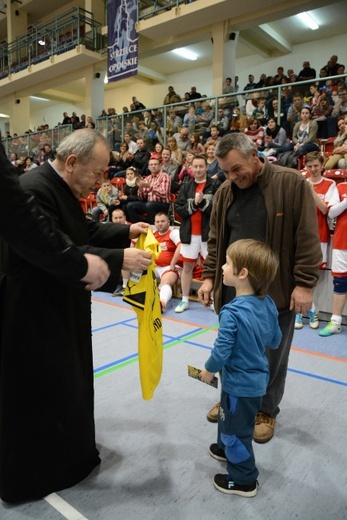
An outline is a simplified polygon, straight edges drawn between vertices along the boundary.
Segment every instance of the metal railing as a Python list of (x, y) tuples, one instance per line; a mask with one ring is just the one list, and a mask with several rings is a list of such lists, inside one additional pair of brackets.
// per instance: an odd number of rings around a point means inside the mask
[(5, 148), (6, 154), (10, 159), (11, 153), (17, 153), (18, 160), (22, 156), (27, 157), (40, 156), (42, 148), (46, 144), (50, 145), (54, 151), (64, 138), (72, 133), (73, 129), (72, 124), (67, 125), (61, 125), (54, 128), (15, 136), (3, 140), (2, 142)]
[[(96, 129), (109, 141), (112, 148), (122, 140), (127, 121), (137, 117), (143, 120), (146, 112), (150, 114), (159, 113), (162, 124), (164, 143), (165, 145), (169, 135), (171, 135), (170, 130), (167, 126), (167, 117), (170, 110), (174, 109), (177, 114), (183, 116), (194, 103), (208, 101), (214, 112), (214, 117), (216, 120), (218, 113), (218, 108), (231, 109), (236, 106), (240, 107), (241, 111), (244, 111), (246, 101), (243, 96), (250, 96), (257, 91), (266, 98), (271, 94), (273, 98), (278, 100), (278, 106), (283, 109), (280, 109), (277, 118), (278, 125), (281, 123), (281, 113), (284, 109), (281, 99), (281, 90), (290, 87), (292, 88), (292, 93), (307, 91), (309, 94), (309, 86), (317, 83), (324, 84), (327, 79), (337, 80), (342, 78), (346, 79), (347, 75), (335, 76), (279, 85), (264, 87), (257, 89), (244, 91), (223, 95), (205, 97), (198, 100), (190, 101), (190, 100), (168, 105), (155, 106), (140, 110), (114, 115), (99, 117), (96, 121)], [(201, 132), (198, 128), (196, 132)]]
[(28, 28), (28, 32), (24, 35), (18, 37), (13, 42), (7, 43), (3, 43), (0, 47), (0, 79), (25, 69), (32, 65), (48, 59), (52, 56), (66, 52), (81, 44), (95, 52), (102, 52), (106, 47), (105, 39), (101, 34), (101, 30), (102, 24), (94, 20), (93, 14), (81, 8), (75, 7), (63, 13), (56, 18), (39, 23)]

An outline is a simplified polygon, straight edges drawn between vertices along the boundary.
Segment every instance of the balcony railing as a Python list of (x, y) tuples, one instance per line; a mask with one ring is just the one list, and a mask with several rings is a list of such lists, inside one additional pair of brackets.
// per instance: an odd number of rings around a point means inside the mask
[(102, 24), (94, 20), (93, 14), (81, 8), (73, 8), (55, 18), (35, 25), (28, 28), (28, 32), (24, 35), (9, 43), (3, 43), (0, 47), (0, 79), (25, 69), (32, 65), (48, 59), (52, 56), (66, 52), (81, 44), (87, 48), (95, 52), (102, 52), (106, 47), (105, 39), (101, 36), (101, 30)]

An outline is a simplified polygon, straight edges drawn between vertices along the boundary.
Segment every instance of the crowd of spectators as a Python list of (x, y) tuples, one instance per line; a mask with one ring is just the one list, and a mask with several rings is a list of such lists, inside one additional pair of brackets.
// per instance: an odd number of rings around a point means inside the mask
[[(163, 147), (167, 146), (170, 152), (170, 162), (177, 168), (174, 176), (171, 171), (173, 185), (177, 187), (179, 170), (184, 167), (187, 149), (197, 153), (205, 153), (204, 145), (211, 141), (217, 143), (221, 136), (233, 132), (244, 132), (254, 140), (259, 151), (268, 156), (280, 156), (282, 152), (291, 151), (298, 156), (317, 145), (318, 140), (337, 136), (337, 120), (347, 112), (347, 78), (324, 79), (329, 76), (342, 75), (345, 71), (344, 65), (338, 63), (338, 57), (334, 54), (319, 71), (319, 77), (306, 59), (303, 63), (302, 69), (296, 73), (290, 68), (286, 73), (280, 65), (273, 77), (262, 73), (257, 82), (253, 74), (249, 74), (247, 83), (241, 91), (238, 78), (227, 77), (222, 90), (224, 97), (218, 98), (217, 107), (193, 86), (181, 96), (170, 85), (162, 103), (168, 106), (165, 121), (163, 109), (149, 109), (133, 95), (130, 107), (123, 106), (121, 115), (113, 108), (104, 109), (95, 123), (90, 116), (64, 113), (62, 121), (57, 124), (56, 128), (62, 125), (72, 125), (72, 130), (86, 127), (98, 129), (109, 140), (113, 153), (110, 159), (110, 176), (125, 176), (128, 166), (134, 166), (142, 176), (148, 174), (148, 160), (155, 153), (160, 160)], [(54, 156), (54, 149), (48, 125), (42, 125), (36, 132), (26, 131), (30, 136), (30, 144), (22, 137), (6, 135), (10, 140), (11, 160), (22, 173)], [(302, 120), (303, 108), (308, 109), (308, 122), (303, 124)], [(301, 84), (297, 82), (311, 80), (312, 83)], [(278, 85), (284, 85), (278, 92)], [(305, 147), (295, 146), (299, 143)]]

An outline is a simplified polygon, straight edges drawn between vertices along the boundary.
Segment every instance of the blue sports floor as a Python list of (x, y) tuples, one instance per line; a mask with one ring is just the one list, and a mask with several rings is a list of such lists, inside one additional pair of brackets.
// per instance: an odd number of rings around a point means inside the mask
[(180, 315), (173, 313), (177, 300), (170, 303), (163, 317), (164, 343), (164, 366), (161, 381), (151, 401), (144, 401), (141, 396), (137, 357), (137, 323), (134, 311), (120, 299), (101, 293), (93, 293), (93, 336), (95, 367), (95, 409), (97, 440), (102, 460), (101, 466), (79, 485), (36, 502), (14, 506), (0, 503), (0, 520), (40, 519), (47, 520), (67, 519), (72, 520), (203, 520), (207, 519), (268, 520), (347, 520), (347, 327), (338, 335), (322, 338), (306, 324), (302, 330), (296, 331), (290, 358), (286, 389), (274, 438), (265, 445), (254, 444), (260, 484), (257, 497), (251, 499), (224, 495), (213, 488), (212, 479), (215, 473), (225, 473), (225, 465), (211, 458), (208, 453), (208, 446), (216, 440), (216, 425), (206, 422), (206, 413), (219, 398), (219, 391), (187, 376), (187, 364), (201, 368), (208, 356), (216, 334), (218, 320), (216, 315), (196, 302), (191, 302), (190, 309)]

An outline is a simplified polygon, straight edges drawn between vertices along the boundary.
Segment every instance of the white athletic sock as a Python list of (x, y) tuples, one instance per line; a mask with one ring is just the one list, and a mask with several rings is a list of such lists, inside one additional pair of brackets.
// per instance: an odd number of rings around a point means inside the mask
[(331, 317), (331, 321), (339, 325), (341, 325), (342, 321), (342, 316), (336, 315), (333, 314)]
[(168, 284), (163, 284), (165, 285), (161, 286), (159, 296), (161, 301), (164, 301), (166, 305), (169, 302), (172, 297), (172, 289), (170, 285)]
[(127, 284), (129, 279), (127, 279), (123, 278), (123, 288), (126, 288)]

